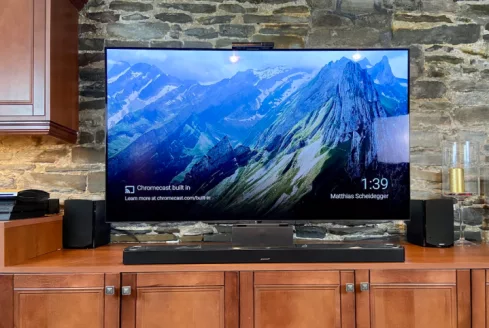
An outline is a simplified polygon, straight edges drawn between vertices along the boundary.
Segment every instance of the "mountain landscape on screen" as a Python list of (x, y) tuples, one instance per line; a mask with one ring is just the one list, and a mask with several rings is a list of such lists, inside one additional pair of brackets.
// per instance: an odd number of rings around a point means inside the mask
[[(382, 126), (392, 118), (408, 117), (407, 78), (399, 78), (394, 75), (388, 57), (384, 57), (373, 66), (367, 58), (357, 61), (342, 57), (316, 69), (307, 66), (273, 65), (260, 69), (245, 69), (229, 77), (210, 83), (206, 83), (165, 73), (164, 69), (146, 62), (131, 64), (122, 61), (113, 64), (108, 72), (107, 98), (108, 150), (108, 176), (110, 181), (118, 181), (107, 186), (109, 193), (119, 194), (125, 184), (189, 186), (185, 196), (207, 196), (208, 200), (177, 205), (184, 211), (204, 216), (231, 216), (241, 218), (262, 216), (273, 217), (314, 214), (330, 192), (359, 192), (362, 188), (361, 178), (373, 174), (387, 178), (399, 189), (391, 193), (402, 200), (408, 190), (403, 188), (408, 177), (409, 165), (405, 154), (396, 155), (397, 137), (379, 133), (380, 130), (391, 131), (396, 130)], [(408, 119), (395, 121), (395, 128), (400, 131), (409, 127)], [(385, 149), (391, 149), (389, 160), (382, 160)], [(182, 195), (182, 191), (168, 191), (165, 195)]]

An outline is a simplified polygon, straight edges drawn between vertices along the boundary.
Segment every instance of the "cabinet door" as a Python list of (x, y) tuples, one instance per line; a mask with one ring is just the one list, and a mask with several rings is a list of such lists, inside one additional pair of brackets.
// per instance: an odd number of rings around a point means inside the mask
[(240, 273), (240, 293), (241, 311), (240, 318), (241, 328), (322, 328), (326, 327), (337, 328), (354, 328), (355, 317), (354, 304), (354, 291), (347, 292), (345, 288), (346, 284), (355, 282), (353, 272), (325, 271), (280, 271), (276, 272), (254, 272)]
[(0, 120), (15, 116), (21, 116), (44, 115), (44, 90), (46, 35), (46, 0), (2, 0), (2, 10), (0, 10), (0, 63)]
[[(14, 328), (117, 328), (119, 324), (119, 300), (118, 293), (119, 275), (89, 274), (67, 274), (33, 275), (13, 275), (13, 316)], [(105, 284), (115, 287), (113, 295), (105, 295)]]
[(234, 272), (173, 272), (165, 273), (122, 274), (122, 287), (126, 295), (122, 295), (122, 307), (121, 318), (122, 328), (158, 328), (163, 327), (196, 328), (238, 328), (238, 274)]
[[(357, 302), (357, 313), (368, 314), (358, 319), (359, 322), (370, 322), (370, 328), (422, 328), (426, 327), (437, 328), (471, 328), (471, 315), (470, 270), (371, 270), (370, 275), (370, 290), (358, 293), (369, 293), (368, 299), (363, 298), (363, 302)], [(369, 307), (371, 311), (363, 311)], [(365, 323), (360, 327), (366, 327)]]

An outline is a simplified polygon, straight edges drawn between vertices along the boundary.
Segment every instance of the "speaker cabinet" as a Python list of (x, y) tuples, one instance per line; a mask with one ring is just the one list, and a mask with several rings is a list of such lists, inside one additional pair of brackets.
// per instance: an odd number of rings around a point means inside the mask
[(454, 217), (453, 200), (449, 199), (435, 199), (431, 200), (411, 200), (411, 218), (407, 225), (407, 242), (426, 247), (449, 247), (453, 246), (455, 237), (454, 232)]
[(63, 248), (94, 248), (108, 244), (110, 241), (110, 224), (105, 222), (105, 201), (77, 200), (65, 200), (65, 209), (63, 221)]

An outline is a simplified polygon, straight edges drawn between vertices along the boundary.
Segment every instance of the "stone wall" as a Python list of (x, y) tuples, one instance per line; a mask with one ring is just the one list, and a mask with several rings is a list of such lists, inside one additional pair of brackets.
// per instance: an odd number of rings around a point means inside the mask
[[(69, 146), (49, 138), (31, 137), (0, 137), (0, 188), (43, 188), (60, 198), (103, 198), (104, 184), (104, 46), (179, 47), (229, 47), (234, 41), (274, 41), (277, 48), (379, 47), (410, 47), (412, 56), (411, 74), (412, 164), (412, 196), (418, 198), (439, 197), (441, 184), (440, 167), (441, 163), (440, 140), (452, 137), (465, 137), (477, 140), (484, 144), (482, 160), (489, 166), (489, 1), (437, 0), (221, 0), (127, 0), (90, 0), (80, 15), (80, 134), (77, 146)], [(341, 239), (350, 234), (388, 237), (392, 232), (401, 232), (393, 222), (344, 230), (334, 225), (299, 229), (298, 236), (312, 236)], [(149, 240), (160, 238), (176, 239), (181, 231), (187, 232), (194, 226), (186, 224), (180, 228), (167, 224), (159, 227), (140, 225), (132, 226)], [(467, 215), (476, 232), (481, 222), (482, 208), (473, 208)], [(229, 229), (196, 225), (208, 233)], [(120, 229), (132, 229), (125, 225)], [(165, 236), (155, 237), (159, 232)], [(127, 239), (132, 236), (118, 236)]]

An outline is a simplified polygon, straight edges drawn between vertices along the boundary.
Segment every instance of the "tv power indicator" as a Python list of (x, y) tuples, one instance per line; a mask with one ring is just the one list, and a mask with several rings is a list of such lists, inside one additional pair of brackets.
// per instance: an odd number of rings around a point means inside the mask
[(270, 258), (260, 258), (260, 261), (270, 261)]

